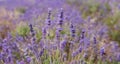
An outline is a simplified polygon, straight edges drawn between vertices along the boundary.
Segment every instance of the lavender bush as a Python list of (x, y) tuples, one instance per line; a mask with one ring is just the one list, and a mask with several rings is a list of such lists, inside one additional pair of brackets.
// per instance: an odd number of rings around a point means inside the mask
[[(0, 19), (0, 64), (120, 64), (120, 47), (119, 45), (120, 39), (119, 40), (120, 35), (119, 33), (120, 29), (120, 25), (119, 27), (120, 22), (119, 15), (120, 11), (119, 10), (119, 1), (108, 0), (102, 1), (104, 0), (97, 1), (99, 0), (86, 0), (86, 2), (83, 0), (51, 0), (53, 1), (45, 0), (22, 0), (24, 1), (17, 0), (19, 1), (15, 0), (11, 1), (7, 0), (5, 1), (1, 1), (0, 4), (0, 9), (1, 7), (0, 14), (1, 12)], [(113, 4), (110, 3), (113, 2)]]

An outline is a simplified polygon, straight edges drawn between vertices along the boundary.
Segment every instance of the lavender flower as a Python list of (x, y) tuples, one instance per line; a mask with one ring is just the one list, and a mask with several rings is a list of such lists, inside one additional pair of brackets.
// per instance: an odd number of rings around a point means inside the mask
[[(32, 37), (34, 37), (35, 36), (35, 32), (34, 32), (32, 24), (29, 25), (29, 26)], [(33, 40), (34, 40), (34, 39), (33, 38)]]
[(120, 52), (117, 56), (117, 61), (120, 62)]
[(62, 48), (64, 50), (66, 46), (67, 42), (68, 41), (64, 40), (60, 43), (61, 50)]
[(64, 62), (65, 61), (67, 60), (66, 56), (67, 58), (67, 54), (65, 53), (64, 52), (62, 57)]
[(59, 20), (58, 25), (62, 26), (63, 24), (63, 15), (64, 13), (62, 7), (59, 15)]
[(31, 62), (31, 58), (29, 57), (27, 57), (26, 60), (27, 63), (30, 63)]
[(97, 44), (96, 37), (92, 38), (94, 39), (94, 44)]
[(83, 56), (86, 60), (88, 56), (88, 53), (85, 52)]
[(80, 53), (82, 52), (82, 47), (79, 47), (77, 51)]
[(102, 57), (105, 53), (105, 50), (103, 46), (100, 50), (100, 54)]
[(25, 64), (25, 63), (22, 59), (21, 61), (17, 61), (17, 64)]
[(46, 20), (47, 25), (50, 26), (51, 24), (51, 17), (50, 19), (51, 13), (51, 9), (49, 7), (48, 14), (48, 18)]
[(88, 38), (84, 38), (84, 49), (87, 50), (85, 49), (89, 48), (90, 44), (90, 40)]
[(39, 56), (41, 57), (44, 53), (44, 48), (40, 51)]
[(93, 43), (92, 46), (93, 44), (94, 53), (97, 53), (97, 49), (98, 51), (97, 46), (97, 41), (95, 36), (93, 39)]
[(6, 59), (8, 63), (11, 62), (12, 62), (12, 55), (10, 53)]
[(76, 32), (74, 27), (72, 23), (70, 27), (71, 36), (74, 37), (75, 37), (75, 32)]
[(29, 27), (30, 27), (30, 31), (32, 36), (31, 41), (31, 43), (34, 43), (36, 39), (35, 36), (35, 32), (34, 32), (32, 24), (30, 24)]
[(80, 53), (82, 52), (82, 47), (79, 47), (77, 50), (72, 53), (72, 57), (74, 57)]
[(39, 42), (39, 46), (42, 48), (43, 48), (45, 44), (44, 43), (42, 40)]
[(78, 51), (74, 51), (72, 54), (72, 57), (76, 57), (74, 56), (78, 55)]
[(57, 45), (53, 45), (52, 47), (54, 51), (55, 50), (57, 49)]
[(42, 38), (44, 38), (45, 40), (47, 32), (45, 27), (43, 27), (42, 30)]
[(32, 24), (29, 25), (30, 29), (30, 32), (34, 32)]
[(84, 37), (85, 33), (85, 30), (82, 30), (81, 37), (81, 39), (84, 39), (85, 35)]
[(60, 35), (60, 33), (63, 29), (60, 27), (59, 26), (56, 30), (56, 37), (58, 41), (60, 38), (61, 33)]

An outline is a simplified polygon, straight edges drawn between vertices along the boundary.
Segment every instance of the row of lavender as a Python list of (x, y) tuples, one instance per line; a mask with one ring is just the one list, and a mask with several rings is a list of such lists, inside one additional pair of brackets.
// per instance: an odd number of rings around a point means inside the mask
[[(55, 0), (51, 1), (45, 0), (37, 0), (33, 1), (31, 0), (25, 1), (27, 0), (22, 1), (18, 0), (14, 0), (5, 3), (3, 4), (7, 4), (6, 9), (8, 10), (10, 9), (15, 14), (17, 10), (18, 15), (19, 16), (17, 16), (13, 14), (12, 19), (14, 19), (11, 21), (15, 22), (17, 29), (15, 33), (13, 30), (13, 33), (9, 32), (6, 38), (2, 39), (0, 39), (0, 64), (98, 64), (106, 64), (104, 63), (113, 64), (119, 64), (120, 60), (120, 50), (119, 45), (115, 42), (110, 40), (111, 37), (109, 37), (108, 32), (109, 30), (114, 31), (107, 26), (102, 21), (106, 18), (112, 16), (114, 21), (114, 16), (119, 13), (114, 5), (115, 4), (116, 6), (118, 3), (118, 1), (111, 0), (109, 2), (108, 0), (104, 1), (101, 0), (100, 3), (102, 2), (103, 3), (99, 5), (101, 6), (96, 5), (88, 4), (90, 5), (84, 4), (84, 0), (79, 0), (75, 2), (78, 6), (80, 2), (80, 7), (74, 7), (74, 2), (73, 4), (68, 1)], [(82, 14), (84, 18), (84, 12), (85, 10), (85, 15), (87, 16), (87, 19), (83, 20), (82, 16)], [(80, 11), (75, 8), (82, 8), (82, 13), (78, 12)], [(47, 10), (45, 10), (49, 7), (53, 7), (48, 9), (48, 14), (46, 14)], [(90, 14), (88, 13), (89, 11), (91, 15), (88, 17), (86, 14)], [(7, 16), (9, 17), (3, 17), (6, 19), (11, 18), (11, 17)], [(18, 22), (19, 24), (19, 22), (23, 25), (19, 27)], [(99, 7), (98, 8), (97, 10), (95, 6)], [(61, 7), (65, 9), (59, 9), (57, 8), (62, 8)], [(68, 5), (69, 2), (72, 5)], [(106, 22), (110, 20), (105, 20)], [(85, 5), (85, 7), (81, 7)], [(109, 10), (109, 6), (110, 4), (110, 8)], [(22, 21), (23, 21), (23, 23), (20, 22)], [(112, 3), (114, 1), (114, 4)], [(91, 7), (88, 6), (92, 5), (91, 6)], [(46, 19), (46, 20), (43, 19), (47, 18)], [(90, 7), (90, 12), (89, 10)], [(102, 11), (103, 13), (100, 12)], [(24, 21), (29, 21), (27, 22)]]
[[(99, 63), (102, 64), (106, 63), (116, 63), (120, 61), (120, 49), (117, 43), (108, 41), (106, 38), (109, 38), (107, 34), (107, 28), (104, 24), (96, 22), (94, 22), (89, 18), (86, 20), (81, 20), (83, 21), (78, 20), (78, 22), (71, 21), (67, 21), (67, 20), (65, 17), (65, 11), (61, 8), (59, 13), (58, 15), (58, 19), (55, 20), (57, 21), (52, 21), (52, 13), (51, 9), (49, 9), (48, 14), (48, 16), (45, 22), (46, 23), (42, 23), (42, 27), (39, 28), (42, 34), (41, 33), (41, 38), (38, 42), (36, 36), (37, 36), (33, 26), (32, 24), (29, 24), (30, 34), (24, 36), (24, 37), (17, 35), (14, 37), (9, 33), (8, 32), (8, 37), (2, 40), (0, 47), (1, 50), (0, 55), (1, 63), (10, 64), (87, 64), (85, 63), (90, 64), (96, 63), (95, 64)], [(103, 25), (103, 27), (100, 26)], [(95, 27), (97, 28), (94, 28)]]

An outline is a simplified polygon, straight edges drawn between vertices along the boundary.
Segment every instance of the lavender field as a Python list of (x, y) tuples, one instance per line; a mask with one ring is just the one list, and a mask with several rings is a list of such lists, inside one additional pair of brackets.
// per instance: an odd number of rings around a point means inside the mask
[(0, 64), (120, 64), (120, 0), (0, 0)]

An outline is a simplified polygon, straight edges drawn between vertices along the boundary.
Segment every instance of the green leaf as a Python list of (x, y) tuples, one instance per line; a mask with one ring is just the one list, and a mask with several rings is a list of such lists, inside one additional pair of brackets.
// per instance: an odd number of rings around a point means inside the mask
[(19, 23), (16, 29), (16, 31), (19, 35), (23, 36), (26, 36), (30, 31), (29, 26), (26, 24), (21, 22), (20, 25)]

